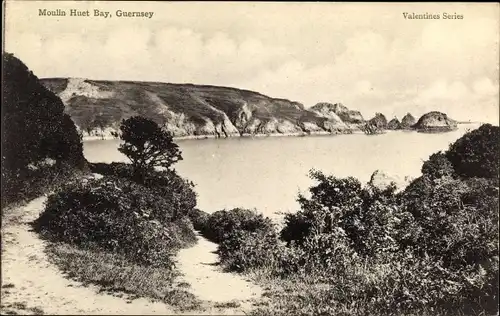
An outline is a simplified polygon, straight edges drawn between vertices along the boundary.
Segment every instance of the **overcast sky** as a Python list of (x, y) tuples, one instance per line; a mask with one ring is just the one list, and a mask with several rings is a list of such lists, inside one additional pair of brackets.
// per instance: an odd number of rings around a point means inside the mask
[[(499, 96), (499, 5), (495, 3), (483, 4), (457, 4), (279, 3), (195, 3), (127, 2), (61, 2), (9, 1), (6, 10), (6, 50), (23, 60), (38, 77), (80, 77), (105, 80), (135, 80), (222, 85), (254, 90), (273, 97), (280, 97), (302, 102), (307, 108), (319, 102), (341, 102), (350, 108), (360, 110), (365, 117), (370, 117), (376, 112), (383, 112), (389, 119), (396, 115), (400, 117), (409, 112), (417, 116), (431, 110), (446, 111), (452, 118), (498, 122)], [(76, 9), (110, 11), (112, 18), (84, 17), (39, 17), (39, 9)], [(155, 12), (152, 18), (118, 18), (115, 10)], [(440, 14), (440, 20), (412, 20), (404, 18), (403, 12)], [(443, 20), (443, 12), (462, 15), (463, 19)]]

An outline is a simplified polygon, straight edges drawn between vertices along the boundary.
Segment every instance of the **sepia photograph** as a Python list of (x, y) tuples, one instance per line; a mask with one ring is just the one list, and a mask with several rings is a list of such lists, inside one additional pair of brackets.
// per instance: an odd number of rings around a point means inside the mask
[(337, 2), (59, 1), (7, 0), (3, 2), (2, 100), (1, 109), (1, 315), (180, 315), (467, 316), (499, 316), (499, 293), (500, 44), (500, 3)]

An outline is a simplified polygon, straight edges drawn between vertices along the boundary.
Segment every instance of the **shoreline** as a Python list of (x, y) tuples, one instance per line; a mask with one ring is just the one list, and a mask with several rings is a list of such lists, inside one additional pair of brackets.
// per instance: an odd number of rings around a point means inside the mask
[[(358, 129), (353, 129), (342, 132), (315, 131), (310, 133), (302, 132), (287, 133), (251, 134), (246, 133), (230, 135), (222, 137), (213, 134), (207, 135), (196, 135), (178, 136), (174, 136), (173, 140), (177, 141), (190, 140), (216, 139), (237, 138), (254, 138), (277, 137), (297, 137), (320, 136), (334, 136), (358, 134), (365, 134), (364, 132)], [(116, 137), (111, 135), (104, 135), (102, 136), (82, 136), (82, 141), (86, 142), (90, 141), (109, 140), (120, 140)], [(375, 135), (379, 135), (389, 132), (394, 132), (398, 131), (407, 132), (428, 132), (417, 129), (400, 129), (392, 130), (386, 129), (383, 133)], [(463, 123), (458, 123), (458, 125), (469, 125), (484, 124), (486, 123), (467, 122)], [(456, 130), (454, 129), (450, 130), (442, 131), (432, 131), (435, 133), (441, 133)], [(366, 135), (369, 136), (375, 136), (373, 135)]]
[[(320, 132), (302, 133), (283, 133), (261, 134), (253, 134), (231, 135), (220, 137), (216, 135), (198, 135), (178, 136), (174, 136), (172, 140), (192, 140), (215, 139), (242, 138), (254, 138), (277, 137), (296, 137), (319, 136), (333, 136), (344, 135), (359, 134), (363, 134), (363, 132), (358, 130), (354, 130), (348, 133), (333, 133), (325, 131)], [(119, 138), (112, 136), (107, 135), (105, 136), (83, 136), (81, 140), (85, 142), (89, 141), (112, 140), (119, 140)]]

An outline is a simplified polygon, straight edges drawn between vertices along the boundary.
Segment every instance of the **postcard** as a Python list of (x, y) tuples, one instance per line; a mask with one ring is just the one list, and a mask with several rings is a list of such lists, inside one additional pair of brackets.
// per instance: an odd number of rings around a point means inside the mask
[(198, 2), (128, 1), (8, 1), (4, 1), (2, 81), (2, 273), (1, 314), (209, 315), (498, 315), (498, 208), (500, 145), (499, 108), (499, 3)]

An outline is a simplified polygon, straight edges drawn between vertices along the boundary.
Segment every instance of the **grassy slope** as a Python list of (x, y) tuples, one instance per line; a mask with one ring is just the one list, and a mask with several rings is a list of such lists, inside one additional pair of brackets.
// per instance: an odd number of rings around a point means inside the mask
[[(67, 111), (81, 128), (97, 117), (106, 126), (114, 126), (124, 118), (134, 115), (141, 115), (153, 119), (159, 123), (165, 123), (172, 119), (167, 110), (176, 114), (183, 113), (190, 122), (201, 125), (208, 119), (216, 123), (222, 122), (223, 116), (220, 111), (224, 112), (232, 123), (236, 126), (241, 122), (241, 114), (245, 105), (253, 118), (265, 122), (274, 118), (278, 120), (287, 120), (300, 128), (302, 122), (311, 122), (321, 127), (326, 119), (305, 109), (302, 104), (284, 99), (273, 98), (251, 91), (225, 87), (185, 84), (176, 84), (149, 82), (117, 81), (100, 81), (86, 80), (93, 86), (98, 87), (99, 91), (106, 91), (114, 93), (113, 97), (89, 97), (77, 91), (66, 103)], [(42, 79), (42, 83), (49, 89), (58, 94), (66, 89), (67, 79), (55, 78), (57, 79)]]

